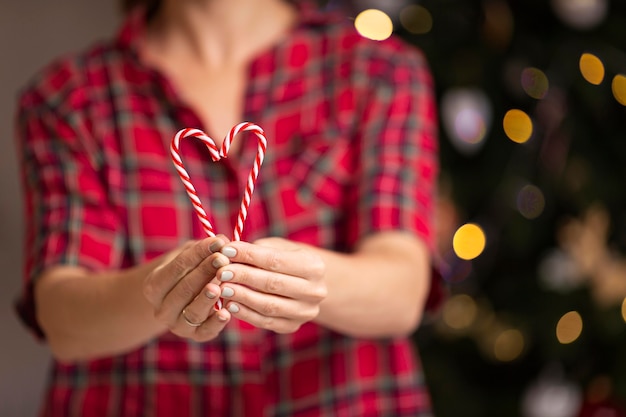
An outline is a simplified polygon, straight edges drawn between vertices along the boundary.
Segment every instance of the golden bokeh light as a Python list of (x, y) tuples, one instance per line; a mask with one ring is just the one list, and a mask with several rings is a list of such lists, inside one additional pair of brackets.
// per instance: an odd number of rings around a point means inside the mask
[(604, 66), (601, 60), (596, 56), (592, 54), (588, 53), (583, 53), (580, 58), (579, 66), (581, 73), (585, 80), (594, 85), (598, 85), (601, 84), (604, 78), (605, 72)]
[(625, 298), (622, 303), (621, 308), (621, 312), (623, 320), (626, 322), (626, 298)]
[(413, 34), (425, 34), (431, 31), (433, 23), (432, 15), (425, 7), (418, 5), (409, 5), (402, 9), (399, 16), (400, 22), (407, 31)]
[(496, 359), (502, 362), (509, 362), (518, 358), (524, 350), (524, 337), (520, 330), (514, 329), (507, 329), (500, 333), (497, 337), (494, 344), (494, 355)]
[(562, 316), (558, 322), (556, 328), (556, 336), (559, 342), (563, 344), (568, 344), (576, 341), (582, 332), (583, 326), (582, 318), (578, 312), (574, 311), (570, 311)]
[(622, 74), (618, 74), (613, 78), (612, 85), (612, 92), (615, 98), (621, 105), (626, 106), (626, 76)]
[(390, 17), (382, 11), (377, 9), (367, 9), (358, 14), (355, 20), (355, 27), (360, 35), (366, 38), (378, 41), (384, 40), (390, 37), (393, 32), (393, 23)]
[(454, 251), (459, 258), (466, 260), (470, 260), (479, 256), (484, 250), (486, 243), (486, 239), (485, 234), (478, 224), (469, 223), (460, 227), (455, 233), (453, 239), (453, 247)]
[(525, 92), (531, 97), (537, 99), (541, 99), (545, 97), (549, 88), (549, 82), (545, 73), (537, 68), (530, 67), (523, 70), (521, 76), (521, 85)]
[(503, 126), (505, 133), (510, 140), (517, 143), (526, 143), (530, 138), (533, 131), (533, 124), (531, 119), (524, 111), (517, 109), (511, 109), (505, 115), (503, 121)]
[(469, 295), (463, 294), (453, 296), (447, 300), (442, 309), (442, 318), (446, 325), (451, 328), (457, 330), (465, 329), (471, 326), (474, 322), (476, 318), (478, 310), (476, 303)]

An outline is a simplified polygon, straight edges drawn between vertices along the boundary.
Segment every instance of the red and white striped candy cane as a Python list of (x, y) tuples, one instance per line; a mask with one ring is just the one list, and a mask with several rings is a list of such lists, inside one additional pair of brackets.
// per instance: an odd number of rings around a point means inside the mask
[[(180, 130), (174, 137), (171, 143), (170, 150), (174, 165), (178, 172), (202, 226), (208, 236), (216, 236), (213, 227), (187, 172), (184, 167), (180, 154), (180, 140), (187, 137), (194, 137), (202, 141), (206, 146), (214, 162), (227, 157), (230, 147), (235, 136), (240, 132), (249, 131), (253, 132), (258, 138), (257, 154), (250, 172), (246, 185), (233, 235), (235, 241), (240, 241), (251, 198), (261, 165), (264, 159), (267, 146), (267, 140), (262, 129), (253, 123), (243, 122), (233, 127), (225, 138), (219, 151), (213, 139), (198, 129), (188, 128)], [(223, 303), (220, 298), (215, 306), (218, 310), (222, 308)]]
[(229, 134), (224, 139), (220, 153), (221, 157), (226, 158), (229, 151), (233, 138), (239, 133), (245, 131), (251, 131), (258, 137), (257, 153), (252, 167), (249, 174), (241, 204), (234, 232), (234, 240), (239, 242), (243, 230), (243, 226), (248, 213), (251, 197), (253, 193), (255, 184), (259, 173), (260, 166), (262, 165), (267, 147), (267, 140), (263, 130), (257, 125), (247, 122), (243, 122), (232, 128)]
[(258, 139), (257, 153), (253, 165), (249, 174), (233, 234), (233, 240), (240, 241), (254, 188), (267, 148), (267, 140), (263, 131), (259, 126), (249, 122), (243, 122), (233, 127), (225, 138), (219, 151), (213, 139), (198, 129), (189, 128), (180, 130), (174, 137), (171, 143), (170, 149), (175, 168), (178, 172), (198, 217), (207, 235), (216, 236), (213, 227), (187, 172), (184, 167), (180, 154), (180, 141), (187, 137), (194, 137), (202, 141), (208, 149), (213, 161), (218, 161), (222, 158), (226, 158), (233, 140), (236, 135), (242, 132), (249, 131), (254, 133)]
[(171, 143), (170, 150), (176, 171), (177, 170), (203, 228), (209, 237), (215, 236), (214, 230), (206, 212), (203, 207), (200, 199), (183, 164), (180, 154), (180, 140), (190, 136), (194, 137), (202, 141), (208, 149), (213, 161), (219, 161), (220, 157), (219, 152), (215, 143), (212, 139), (202, 131), (198, 129), (187, 128), (179, 131), (174, 137)]

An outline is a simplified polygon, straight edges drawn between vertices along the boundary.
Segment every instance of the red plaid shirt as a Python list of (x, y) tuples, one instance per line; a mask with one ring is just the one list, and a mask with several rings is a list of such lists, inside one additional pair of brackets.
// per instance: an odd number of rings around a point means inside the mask
[[(279, 236), (339, 251), (349, 251), (366, 235), (386, 230), (407, 230), (432, 243), (433, 192), (437, 174), (435, 109), (432, 80), (422, 54), (394, 39), (378, 43), (361, 38), (347, 19), (336, 19), (312, 10), (302, 12), (301, 24), (281, 44), (257, 57), (250, 65), (244, 118), (263, 127), (270, 143), (252, 201), (242, 239)], [(77, 55), (61, 59), (43, 71), (21, 97), (18, 130), (27, 211), (26, 282), (20, 309), (25, 320), (33, 316), (32, 281), (44, 268), (58, 264), (80, 265), (93, 270), (118, 269), (145, 262), (189, 240), (205, 237), (170, 158), (168, 145), (175, 132), (184, 127), (201, 127), (199, 119), (178, 97), (168, 80), (138, 61), (135, 46), (142, 19), (130, 18), (115, 41), (101, 44)], [(215, 341), (199, 344), (168, 333), (125, 355), (67, 365), (54, 362), (41, 416), (191, 417), (196, 416), (430, 416), (429, 401), (418, 360), (409, 339), (357, 340), (308, 322), (295, 334), (279, 335), (233, 320)], [(189, 139), (181, 146), (185, 165), (219, 233), (231, 234), (245, 181), (256, 150), (256, 139), (252, 135), (235, 139), (244, 141), (240, 154), (214, 164), (199, 141)]]

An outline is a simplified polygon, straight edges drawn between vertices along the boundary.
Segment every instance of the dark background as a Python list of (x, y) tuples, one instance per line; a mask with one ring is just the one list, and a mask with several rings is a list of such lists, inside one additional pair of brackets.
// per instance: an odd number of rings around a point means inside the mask
[[(473, 261), (463, 261), (444, 251), (444, 276), (452, 301), (414, 336), (422, 352), (426, 374), (432, 388), (438, 417), (451, 416), (623, 416), (626, 396), (626, 329), (621, 309), (624, 297), (626, 233), (626, 109), (614, 98), (611, 86), (614, 75), (626, 73), (626, 2), (577, 1), (499, 0), (473, 1), (431, 0), (419, 3), (432, 13), (432, 31), (418, 36), (401, 29), (396, 32), (423, 49), (431, 62), (436, 81), (442, 119), (446, 113), (443, 99), (449, 92), (467, 89), (483, 94), (491, 104), (491, 124), (480, 148), (470, 152), (455, 145), (448, 128), (441, 126), (442, 177), (452, 190), (444, 199), (455, 206), (458, 225), (474, 221), (484, 229), (487, 241), (485, 251)], [(526, 144), (509, 141), (503, 129), (503, 117), (509, 109), (521, 109), (533, 120), (533, 135)], [(470, 299), (476, 304), (477, 316), (465, 329), (451, 328), (441, 316), (455, 307), (454, 301)], [(502, 361), (493, 356), (498, 337), (510, 329), (523, 337), (523, 350), (514, 359)], [(583, 322), (582, 333), (573, 343), (561, 344), (555, 334), (560, 317), (571, 311), (578, 312)], [(585, 81), (578, 66), (582, 53), (592, 53), (604, 63), (605, 77), (598, 86)], [(532, 98), (523, 87), (523, 68), (538, 68), (548, 77), (549, 87), (542, 98)], [(526, 184), (537, 188), (543, 196), (543, 210), (528, 217), (520, 203), (520, 189)], [(607, 7), (604, 18), (584, 24), (604, 3)], [(590, 8), (576, 11), (576, 4)], [(563, 7), (572, 13), (569, 21)]]

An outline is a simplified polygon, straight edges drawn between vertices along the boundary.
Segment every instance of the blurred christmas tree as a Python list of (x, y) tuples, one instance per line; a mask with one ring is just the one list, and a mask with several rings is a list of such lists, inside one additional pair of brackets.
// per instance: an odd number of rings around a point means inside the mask
[[(626, 290), (626, 2), (605, 0), (406, 0), (352, 0), (353, 14), (372, 7), (383, 11), (394, 21), (394, 31), (426, 52), (436, 80), (441, 120), (442, 195), (440, 210), (442, 271), (451, 295), (441, 311), (416, 334), (438, 417), (521, 416), (525, 417), (626, 416), (626, 309), (623, 305)], [(459, 228), (469, 222), (473, 227)]]

